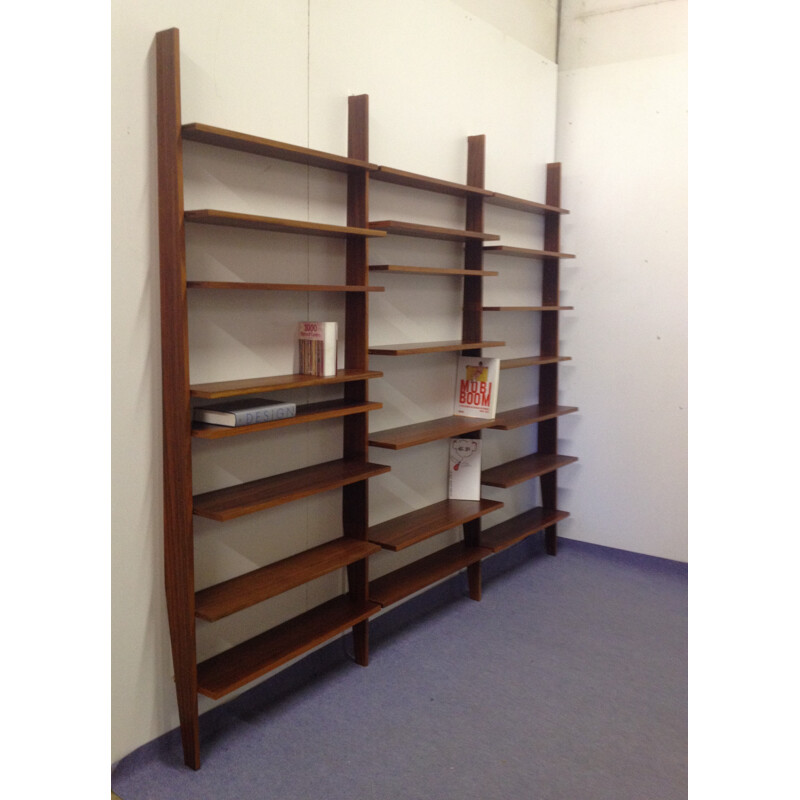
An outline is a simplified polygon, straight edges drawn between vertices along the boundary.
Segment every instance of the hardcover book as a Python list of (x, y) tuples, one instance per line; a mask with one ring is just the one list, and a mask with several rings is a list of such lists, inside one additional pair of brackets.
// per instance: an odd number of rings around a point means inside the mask
[(458, 438), (450, 440), (448, 495), (449, 499), (480, 500), (481, 478), (481, 441), (477, 439), (466, 439)]
[(493, 419), (496, 413), (500, 358), (491, 358), (462, 356), (459, 358), (455, 389), (454, 414), (458, 416), (478, 417), (486, 419)]
[(236, 427), (272, 421), (296, 416), (296, 403), (260, 398), (247, 398), (194, 408), (193, 417), (195, 421), (231, 427)]
[(338, 326), (336, 322), (326, 322), (304, 321), (299, 323), (298, 331), (299, 349), (299, 369), (301, 374), (305, 374), (329, 377), (337, 374), (337, 346)]

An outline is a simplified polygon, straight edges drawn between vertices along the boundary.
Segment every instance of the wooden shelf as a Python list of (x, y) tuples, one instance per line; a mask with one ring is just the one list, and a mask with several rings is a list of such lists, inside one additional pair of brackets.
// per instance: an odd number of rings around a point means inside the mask
[(559, 207), (532, 201), (500, 193), (495, 192), (490, 196), (485, 198), (485, 202), (489, 204), (540, 215), (555, 214), (570, 214), (568, 210)]
[(546, 509), (538, 507), (531, 509), (481, 532), (480, 539), (481, 546), (489, 548), (492, 552), (496, 553), (538, 532), (555, 524), (569, 516), (568, 512)]
[(193, 499), (193, 514), (218, 521), (225, 521), (346, 485), (385, 473), (391, 469), (387, 466), (346, 459), (340, 459), (197, 495)]
[(433, 536), (461, 525), (503, 507), (503, 503), (497, 501), (484, 499), (478, 500), (453, 500), (447, 499), (370, 527), (367, 534), (369, 540), (382, 548), (393, 551), (399, 551)]
[(373, 355), (387, 355), (392, 356), (415, 355), (439, 352), (458, 351), (487, 348), (489, 347), (503, 346), (507, 343), (500, 341), (479, 341), (475, 342), (455, 340), (450, 341), (391, 344), (370, 347), (368, 352)]
[(371, 172), (372, 179), (427, 191), (461, 197), (484, 197), (488, 199), (494, 195), (491, 191), (478, 187), (447, 181), (383, 166), (379, 166), (375, 171)]
[(574, 310), (574, 306), (558, 306), (552, 305), (550, 306), (484, 306), (482, 311), (517, 312), (524, 311), (547, 312)]
[(194, 422), (192, 428), (192, 436), (207, 439), (216, 439), (268, 430), (295, 424), (302, 424), (327, 419), (342, 417), (358, 413), (363, 413), (382, 408), (382, 403), (374, 402), (357, 402), (344, 399), (338, 399), (297, 406), (296, 416), (252, 425), (233, 427)]
[(197, 281), (187, 281), (187, 288), (192, 289), (267, 291), (330, 292), (385, 292), (385, 287), (375, 286), (339, 285), (296, 284), (237, 282)]
[(407, 273), (419, 275), (453, 275), (475, 277), (488, 277), (500, 275), (497, 271), (466, 269), (444, 268), (434, 268), (413, 266), (393, 265), (370, 265), (369, 270), (373, 271), (397, 273)]
[(213, 622), (294, 588), (380, 551), (380, 547), (369, 542), (342, 537), (266, 566), (199, 591), (195, 594), (195, 613), (198, 618)]
[(369, 222), (369, 228), (374, 231), (380, 231), (390, 234), (461, 242), (470, 241), (482, 241), (499, 240), (499, 236), (497, 235), (468, 230), (452, 229), (393, 220), (382, 220), (380, 221)]
[(571, 360), (573, 357), (565, 356), (554, 356), (541, 355), (500, 360), (500, 370), (556, 363)]
[(481, 477), (481, 484), (501, 488), (508, 488), (556, 470), (568, 464), (576, 462), (578, 458), (556, 454), (551, 455), (532, 454), (483, 471)]
[(555, 258), (560, 259), (575, 258), (575, 255), (553, 251), (541, 250), (502, 245), (484, 247), (484, 252), (495, 255), (536, 259), (543, 258)]
[(495, 419), (487, 420), (478, 418), (458, 416), (451, 416), (408, 425), (369, 434), (369, 446), (397, 450), (447, 438), (456, 437), (494, 425)]
[(565, 406), (552, 406), (536, 404), (528, 406), (496, 413), (495, 424), (489, 426), (493, 429), (504, 430), (510, 430), (579, 411), (577, 407)]
[(182, 126), (181, 131), (183, 139), (301, 164), (313, 167), (345, 172), (358, 172), (370, 169), (376, 169), (375, 165), (356, 159), (345, 157), (308, 148), (223, 129), (200, 123), (189, 123)]
[(341, 596), (273, 628), (197, 665), (198, 692), (214, 699), (218, 699), (330, 639), (370, 617), (381, 609), (376, 602), (358, 602), (347, 596)]
[(300, 374), (292, 374), (245, 379), (241, 379), (190, 385), (190, 393), (193, 398), (217, 399), (250, 394), (304, 388), (315, 386), (336, 384), (382, 377), (383, 373), (379, 371), (367, 370), (339, 369), (335, 376), (328, 377)]
[(414, 593), (450, 576), (490, 555), (491, 551), (482, 547), (470, 547), (461, 542), (445, 548), (371, 582), (370, 587), (370, 599), (385, 607), (397, 602)]
[(304, 221), (285, 219), (210, 209), (184, 211), (184, 218), (187, 223), (192, 223), (254, 229), (266, 231), (320, 236), (338, 238), (345, 238), (349, 236), (365, 237), (384, 236), (382, 231), (349, 226), (342, 226)]

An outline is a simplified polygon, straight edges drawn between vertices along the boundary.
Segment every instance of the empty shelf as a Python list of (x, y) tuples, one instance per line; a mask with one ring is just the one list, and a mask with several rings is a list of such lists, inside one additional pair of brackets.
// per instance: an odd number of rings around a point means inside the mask
[(485, 246), (484, 251), (491, 254), (514, 257), (531, 258), (557, 258), (561, 259), (570, 258), (576, 258), (573, 254), (517, 247), (513, 246), (500, 245), (498, 246)]
[(505, 345), (505, 341), (474, 341), (451, 340), (447, 341), (391, 344), (379, 345), (368, 348), (368, 352), (373, 355), (388, 355), (392, 356), (413, 355), (441, 352), (471, 350)]
[(302, 374), (292, 374), (245, 379), (239, 379), (190, 385), (190, 393), (192, 397), (207, 399), (217, 399), (256, 393), (278, 391), (321, 385), (335, 384), (382, 377), (383, 373), (379, 371), (367, 370), (339, 369), (335, 376), (326, 377)]
[(330, 639), (376, 613), (381, 608), (376, 602), (357, 602), (346, 596), (341, 596), (198, 664), (197, 669), (198, 692), (211, 698), (218, 699)]
[(497, 501), (484, 499), (476, 500), (455, 500), (447, 499), (373, 526), (368, 529), (368, 539), (383, 548), (394, 551), (398, 551), (438, 534), (461, 525), (503, 507), (503, 503)]
[(568, 512), (547, 509), (536, 507), (481, 532), (480, 536), (481, 546), (486, 547), (496, 553), (568, 517)]
[(538, 404), (496, 413), (495, 424), (491, 425), (491, 429), (509, 430), (579, 411), (577, 407), (550, 405), (541, 405)]
[(193, 499), (193, 514), (218, 521), (225, 521), (318, 493), (333, 489), (388, 472), (391, 468), (387, 466), (346, 459), (340, 459), (197, 495)]
[(555, 454), (551, 455), (533, 454), (511, 461), (483, 471), (481, 477), (482, 485), (507, 488), (531, 479), (553, 471), (578, 460), (574, 457)]
[(421, 422), (369, 434), (369, 446), (397, 450), (447, 438), (456, 437), (494, 425), (496, 420), (459, 416), (451, 416), (442, 418)]
[(570, 214), (568, 210), (559, 207), (536, 202), (496, 192), (490, 196), (485, 198), (485, 202), (490, 204), (541, 215), (552, 214)]
[(495, 271), (454, 268), (435, 268), (414, 266), (392, 265), (370, 265), (370, 271), (379, 271), (395, 273), (406, 273), (420, 275), (454, 275), (476, 277), (484, 277), (497, 276), (499, 273)]
[(248, 573), (196, 592), (195, 616), (208, 621), (215, 621), (287, 591), (368, 556), (380, 550), (378, 546), (369, 542), (346, 538), (340, 538)]
[(469, 547), (459, 542), (377, 579), (370, 584), (370, 599), (386, 607), (438, 581), (448, 577), (491, 554), (491, 550), (481, 547)]
[(481, 196), (490, 199), (493, 194), (491, 191), (481, 188), (434, 178), (418, 174), (395, 169), (389, 167), (381, 166), (371, 173), (371, 177), (376, 180), (428, 191), (460, 197)]
[(499, 240), (500, 236), (481, 232), (456, 229), (451, 229), (394, 220), (384, 220), (380, 221), (369, 222), (370, 229), (374, 231), (380, 231), (391, 234), (454, 241), (466, 241), (475, 240), (480, 241)]
[(187, 288), (193, 289), (264, 291), (282, 291), (317, 292), (381, 292), (385, 291), (384, 287), (376, 286), (352, 285), (289, 284), (275, 283), (231, 282), (203, 281), (187, 281)]
[(357, 172), (376, 167), (367, 162), (321, 151), (206, 125), (201, 123), (190, 123), (182, 126), (182, 135), (184, 139), (235, 150), (325, 169), (348, 172)]
[(572, 359), (568, 356), (554, 356), (541, 355), (507, 359), (502, 359), (500, 363), (500, 369), (507, 369), (555, 363)]
[(386, 235), (381, 231), (354, 227), (285, 219), (217, 210), (205, 209), (184, 211), (185, 222), (253, 229), (266, 231), (312, 235), (340, 238), (350, 236), (369, 237)]

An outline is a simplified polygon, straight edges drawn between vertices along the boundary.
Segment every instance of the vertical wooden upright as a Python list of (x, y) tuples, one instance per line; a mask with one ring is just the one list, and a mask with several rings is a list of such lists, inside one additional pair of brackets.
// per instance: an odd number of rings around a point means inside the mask
[[(483, 340), (483, 280), (481, 275), (464, 276), (462, 323), (462, 341), (479, 342)], [(484, 189), (485, 173), (485, 135), (468, 136), (467, 173), (467, 185)], [(484, 198), (479, 195), (467, 195), (466, 200), (466, 230), (484, 232)], [(464, 269), (479, 271), (483, 270), (483, 241), (465, 241)], [(471, 599), (479, 602), (482, 596), (481, 561), (477, 561), (467, 567), (468, 586)], [(478, 518), (464, 523), (463, 527), (465, 544), (469, 547), (478, 547), (480, 543), (481, 520)], [(466, 350), (465, 356), (482, 356), (482, 349)], [(480, 439), (482, 431), (478, 430), (465, 437)]]
[[(348, 334), (345, 338), (345, 368), (367, 371), (368, 365), (368, 292), (351, 292), (346, 295), (345, 325)], [(368, 522), (368, 481), (363, 480), (342, 488), (342, 510), (344, 536), (366, 541)], [(348, 97), (348, 157), (368, 162), (368, 95)], [(367, 170), (359, 170), (348, 174), (347, 199), (347, 225), (362, 228), (368, 227), (368, 204), (369, 174)], [(344, 418), (343, 457), (364, 462), (368, 458), (368, 414), (360, 413)], [(346, 244), (346, 276), (348, 285), (367, 286), (369, 279), (368, 256), (368, 241), (363, 237), (348, 236)], [(366, 602), (369, 594), (368, 563), (366, 558), (347, 567), (349, 595), (356, 601)], [(368, 666), (368, 619), (353, 627), (355, 661), (362, 666)], [(368, 380), (346, 383), (345, 395), (348, 399), (364, 402), (368, 401)]]
[[(559, 259), (554, 257), (544, 257), (542, 269), (542, 306), (558, 306), (560, 295), (559, 279), (560, 271)], [(558, 311), (543, 311), (541, 315), (541, 354), (554, 357), (559, 357), (559, 321), (560, 315)], [(539, 403), (543, 406), (557, 406), (559, 363), (541, 364), (539, 379)], [(538, 453), (552, 455), (557, 454), (558, 417), (538, 423)], [(560, 230), (561, 216), (557, 213), (546, 213), (544, 220), (544, 251), (560, 253)], [(547, 206), (560, 207), (561, 163), (547, 164), (546, 201)], [(557, 509), (557, 470), (541, 476), (540, 483), (543, 507), (551, 509)], [(555, 556), (557, 552), (557, 527), (555, 524), (545, 529), (545, 540), (547, 553)]]
[(200, 768), (197, 692), (192, 504), (191, 425), (183, 190), (179, 49), (178, 29), (170, 29), (156, 34), (157, 77), (157, 111), (160, 269), (162, 349), (164, 525), (164, 561), (167, 608), (181, 733), (186, 764), (195, 769)]

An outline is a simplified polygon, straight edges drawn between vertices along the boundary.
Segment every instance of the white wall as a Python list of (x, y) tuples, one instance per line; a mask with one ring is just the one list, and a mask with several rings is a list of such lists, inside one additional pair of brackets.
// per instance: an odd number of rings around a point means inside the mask
[(569, 423), (579, 464), (565, 476), (562, 504), (574, 514), (568, 537), (677, 560), (687, 560), (687, 9), (685, 0), (647, 3), (565, 0), (562, 7), (557, 142), (557, 158), (564, 163), (564, 203), (573, 211), (565, 223), (562, 248), (579, 256), (566, 270), (566, 302), (577, 306), (577, 323), (567, 327), (573, 363), (563, 371), (562, 391), (566, 400), (581, 407), (580, 418)]
[[(154, 34), (172, 26), (180, 28), (184, 121), (199, 121), (344, 154), (348, 94), (370, 94), (371, 161), (456, 181), (465, 180), (467, 135), (487, 134), (487, 185), (499, 191), (540, 199), (544, 190), (544, 165), (554, 157), (556, 65), (523, 42), (448, 0), (286, 0), (271, 2), (192, 0), (114, 0), (112, 7), (112, 472), (112, 760), (177, 725), (163, 587), (157, 231), (156, 227)], [(289, 371), (293, 321), (307, 316), (334, 318), (340, 312), (332, 299), (282, 293), (281, 297), (246, 298), (233, 318), (220, 313), (231, 299), (192, 298), (192, 381)], [(249, 157), (208, 153), (186, 143), (187, 207), (203, 205), (341, 223), (342, 182), (335, 177)], [(333, 492), (225, 525), (197, 524), (197, 586), (209, 584), (329, 538), (339, 524), (338, 495)], [(191, 277), (219, 272), (238, 278), (292, 275), (315, 282), (340, 282), (341, 246), (318, 241), (284, 243), (287, 237), (253, 234), (233, 237), (197, 229), (188, 244)], [(372, 339), (375, 343), (458, 336), (460, 283), (440, 277), (424, 285), (386, 276), (387, 294), (372, 301)], [(371, 391), (385, 406), (371, 422), (375, 430), (447, 411), (454, 359), (435, 355), (374, 365), (388, 374)], [(371, 488), (372, 523), (443, 497), (445, 488), (443, 448), (436, 444), (401, 454), (372, 450), (371, 459), (394, 467)], [(341, 591), (341, 579), (332, 576), (214, 625), (198, 627), (198, 647), (202, 658)], [(197, 491), (264, 474), (264, 437), (240, 437), (251, 441), (197, 445)], [(269, 436), (269, 468), (276, 472), (338, 456), (340, 422), (286, 428)], [(444, 225), (463, 225), (463, 208), (458, 202), (374, 185), (371, 198), (373, 218), (394, 216)], [(449, 263), (459, 255), (450, 245), (420, 248), (414, 241), (374, 245), (372, 261), (417, 259), (409, 263)], [(486, 221), (513, 244), (537, 246), (539, 233), (499, 210)], [(506, 405), (520, 404), (533, 389), (518, 377), (507, 381)], [(538, 24), (553, 42), (556, 25), (545, 1)], [(497, 458), (503, 448), (524, 447), (524, 436), (486, 444)], [(535, 278), (508, 267), (511, 282), (532, 289)], [(375, 558), (373, 576), (398, 565)], [(530, 498), (517, 495), (506, 513)]]

